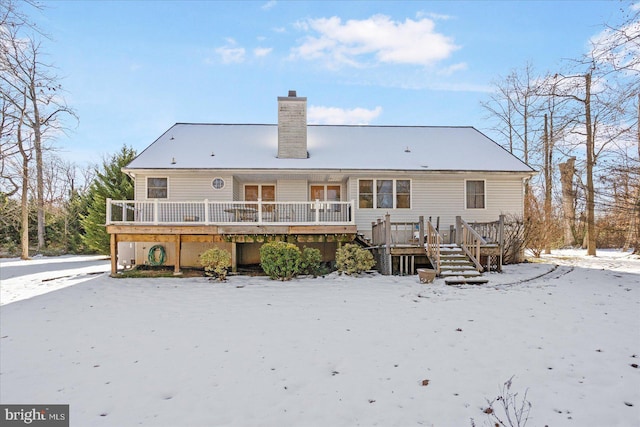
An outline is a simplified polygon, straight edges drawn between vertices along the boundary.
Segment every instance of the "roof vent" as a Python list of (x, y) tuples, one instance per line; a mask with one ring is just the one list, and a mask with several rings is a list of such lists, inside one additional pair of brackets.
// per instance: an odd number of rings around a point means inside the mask
[(288, 93), (288, 97), (297, 97), (297, 94), (295, 90), (289, 90)]

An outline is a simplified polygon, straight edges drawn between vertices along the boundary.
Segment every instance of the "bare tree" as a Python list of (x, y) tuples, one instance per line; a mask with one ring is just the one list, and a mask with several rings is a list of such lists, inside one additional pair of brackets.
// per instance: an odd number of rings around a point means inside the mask
[[(73, 112), (66, 104), (61, 94), (61, 87), (51, 65), (44, 62), (41, 42), (36, 39), (37, 32), (31, 31), (34, 27), (17, 9), (11, 0), (3, 0), (0, 4), (2, 12), (0, 15), (5, 22), (2, 32), (0, 51), (0, 87), (2, 91), (3, 100), (11, 104), (20, 117), (20, 131), (28, 129), (33, 143), (36, 165), (36, 196), (38, 216), (38, 249), (45, 245), (44, 228), (45, 215), (44, 202), (44, 184), (43, 153), (51, 148), (47, 143), (63, 130), (62, 117), (66, 115), (75, 117)], [(23, 168), (23, 175), (29, 171)], [(27, 194), (24, 187), (21, 194)]]

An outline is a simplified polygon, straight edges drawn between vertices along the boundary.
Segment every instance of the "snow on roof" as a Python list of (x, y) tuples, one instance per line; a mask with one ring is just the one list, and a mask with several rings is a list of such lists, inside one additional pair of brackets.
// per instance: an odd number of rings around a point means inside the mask
[(307, 125), (309, 159), (277, 159), (278, 137), (278, 125), (238, 124), (192, 124), (178, 123), (173, 126), (136, 157), (125, 169), (294, 169), (313, 170), (318, 169), (373, 170), (501, 171), (530, 173), (534, 170), (473, 127), (355, 126)]

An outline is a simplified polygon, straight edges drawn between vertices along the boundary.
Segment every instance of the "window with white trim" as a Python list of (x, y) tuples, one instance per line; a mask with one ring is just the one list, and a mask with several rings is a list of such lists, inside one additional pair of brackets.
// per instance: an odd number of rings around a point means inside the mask
[(313, 201), (317, 200), (324, 201), (341, 201), (341, 185), (321, 184), (314, 184), (310, 186), (310, 200)]
[(485, 180), (466, 180), (466, 209), (485, 209)]
[(168, 198), (168, 178), (164, 177), (147, 177), (147, 199), (164, 199)]
[(401, 179), (360, 179), (358, 182), (358, 204), (359, 208), (364, 209), (370, 208), (377, 209), (411, 209), (411, 180)]

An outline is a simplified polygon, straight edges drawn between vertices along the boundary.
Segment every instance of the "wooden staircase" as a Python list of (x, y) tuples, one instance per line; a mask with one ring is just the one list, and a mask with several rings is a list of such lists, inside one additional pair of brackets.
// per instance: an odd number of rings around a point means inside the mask
[(483, 284), (488, 283), (488, 279), (484, 278), (460, 246), (455, 244), (440, 244), (440, 272), (439, 276), (445, 278), (446, 285), (471, 284)]

